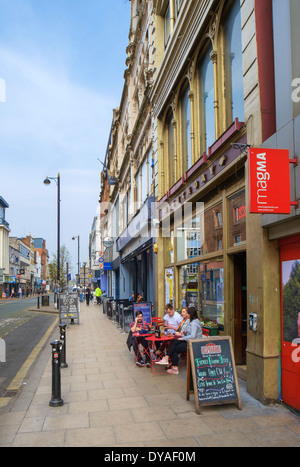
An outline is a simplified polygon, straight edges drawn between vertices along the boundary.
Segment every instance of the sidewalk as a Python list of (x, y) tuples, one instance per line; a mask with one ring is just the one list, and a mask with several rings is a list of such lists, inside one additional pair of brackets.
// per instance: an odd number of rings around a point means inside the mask
[[(51, 396), (51, 341), (42, 352), (37, 363), (31, 372), (19, 396), (13, 400), (9, 406), (0, 411), (0, 447), (40, 446), (57, 447), (103, 446), (108, 447), (156, 447), (193, 448), (211, 446), (300, 446), (300, 418), (281, 405), (264, 406), (246, 393), (244, 381), (239, 380), (243, 409), (239, 410), (233, 405), (202, 407), (202, 415), (196, 415), (193, 396), (189, 402), (185, 400), (186, 387), (184, 370), (179, 376), (164, 374), (153, 376), (150, 368), (136, 366), (133, 351), (129, 352), (126, 344), (127, 334), (120, 333), (115, 324), (103, 315), (102, 308), (91, 303), (89, 307), (81, 303), (80, 325), (70, 325), (66, 335), (68, 368), (61, 370), (63, 406), (58, 408), (48, 407)], [(59, 339), (58, 327), (50, 339)]]

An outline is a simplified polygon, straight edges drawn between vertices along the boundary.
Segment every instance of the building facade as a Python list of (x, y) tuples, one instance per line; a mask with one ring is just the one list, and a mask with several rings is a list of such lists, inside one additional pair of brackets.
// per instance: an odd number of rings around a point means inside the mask
[[(156, 42), (162, 49), (159, 54), (162, 58), (152, 91), (151, 98), (154, 114), (156, 152), (157, 200), (161, 232), (158, 242), (157, 269), (157, 283), (158, 309), (163, 312), (165, 304), (171, 301), (176, 309), (195, 304), (203, 321), (217, 322), (219, 334), (232, 335), (236, 361), (240, 365), (246, 364), (247, 330), (247, 288), (246, 185), (245, 178), (248, 140), (245, 110), (246, 102), (244, 84), (246, 77), (243, 53), (242, 31), (243, 11), (239, 1), (171, 2), (156, 2), (157, 28)], [(249, 88), (257, 86), (256, 76), (252, 83), (248, 82)]]
[[(102, 180), (101, 200), (112, 204), (111, 210), (103, 210), (101, 229), (104, 237), (112, 235), (116, 245), (105, 249), (118, 282), (118, 289), (110, 288), (116, 298), (130, 295), (132, 291), (143, 292), (143, 281), (155, 291), (153, 298), (157, 315), (163, 316), (166, 303), (172, 302), (175, 308), (195, 305), (203, 321), (214, 322), (218, 329), (218, 335), (231, 335), (238, 371), (247, 381), (247, 391), (263, 402), (281, 398), (294, 407), (300, 407), (298, 392), (300, 373), (295, 363), (295, 339), (300, 341), (299, 292), (298, 282), (300, 263), (299, 158), (299, 118), (300, 94), (299, 31), (296, 18), (300, 17), (299, 2), (295, 0), (209, 0), (194, 2), (186, 0), (167, 0), (139, 1), (131, 0), (132, 12), (125, 83), (120, 107), (115, 111)], [(291, 213), (287, 215), (249, 213), (249, 150), (253, 148), (288, 149), (290, 154)], [(155, 202), (155, 210), (150, 210), (151, 196)], [(291, 302), (291, 287), (296, 298)], [(155, 220), (155, 230), (148, 228)]]
[(127, 51), (126, 68), (124, 75), (125, 80), (120, 105), (113, 113), (113, 119), (105, 161), (105, 169), (102, 175), (102, 185), (100, 197), (101, 207), (102, 238), (111, 237), (114, 241), (109, 247), (104, 244), (103, 285), (108, 295), (118, 299), (130, 297), (132, 293), (140, 293), (146, 301), (155, 302), (153, 238), (149, 226), (151, 219), (150, 207), (154, 197), (154, 179), (152, 115), (149, 94), (153, 82), (154, 64), (154, 37), (155, 33), (153, 3), (149, 2), (133, 0), (131, 4), (131, 19)]
[[(257, 139), (255, 143), (263, 149), (283, 149), (289, 151), (290, 162), (290, 197), (291, 205), (290, 214), (266, 214), (256, 217), (252, 214), (248, 229), (261, 231), (257, 250), (251, 259), (252, 273), (249, 278), (249, 288), (255, 301), (249, 303), (249, 312), (258, 313), (258, 332), (253, 334), (248, 351), (248, 361), (249, 387), (252, 392), (262, 397), (262, 393), (276, 395), (289, 405), (300, 410), (300, 398), (298, 389), (300, 384), (299, 361), (297, 347), (300, 341), (300, 307), (300, 211), (299, 207), (300, 191), (300, 169), (298, 160), (300, 152), (300, 64), (299, 44), (300, 35), (297, 23), (300, 16), (300, 4), (295, 0), (280, 1), (270, 0), (261, 5), (259, 1), (255, 1), (258, 69), (262, 123), (262, 145)], [(260, 387), (254, 386), (253, 377), (258, 374), (265, 384)], [(268, 382), (274, 385), (274, 392), (269, 388)]]

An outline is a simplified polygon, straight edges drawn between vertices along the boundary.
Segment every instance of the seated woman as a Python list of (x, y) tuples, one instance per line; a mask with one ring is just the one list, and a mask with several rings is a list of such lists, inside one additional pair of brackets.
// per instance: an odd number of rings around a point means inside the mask
[(167, 352), (167, 356), (163, 358), (160, 362), (157, 362), (157, 364), (164, 365), (169, 365), (169, 359), (173, 363), (171, 368), (166, 371), (170, 374), (179, 374), (178, 366), (179, 354), (187, 351), (187, 341), (190, 339), (202, 338), (202, 327), (198, 317), (197, 311), (195, 307), (190, 307), (188, 310), (188, 316), (190, 320), (190, 324), (185, 328), (184, 333), (182, 337), (171, 342)]
[[(145, 366), (150, 367), (150, 359), (149, 344), (146, 340), (142, 335), (135, 337), (132, 336), (132, 344), (136, 357), (136, 365), (141, 366)], [(137, 310), (135, 320), (130, 326), (132, 334), (144, 330), (149, 332), (149, 326), (143, 322), (143, 314), (141, 310)], [(145, 362), (144, 361), (141, 354), (139, 350), (139, 345), (141, 344), (144, 350)]]

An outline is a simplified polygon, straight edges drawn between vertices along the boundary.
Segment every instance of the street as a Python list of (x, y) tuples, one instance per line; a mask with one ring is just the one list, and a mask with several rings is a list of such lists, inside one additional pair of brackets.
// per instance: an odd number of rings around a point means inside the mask
[[(7, 390), (18, 373), (41, 340), (44, 335), (58, 316), (47, 313), (42, 313), (30, 311), (30, 307), (36, 306), (37, 297), (27, 299), (0, 301), (0, 339), (4, 339), (6, 350), (6, 362), (0, 364), (0, 397), (8, 396)], [(19, 390), (14, 383), (14, 391)], [(29, 363), (25, 369), (29, 369)], [(26, 375), (23, 370), (22, 375)], [(21, 380), (17, 383), (22, 384)]]

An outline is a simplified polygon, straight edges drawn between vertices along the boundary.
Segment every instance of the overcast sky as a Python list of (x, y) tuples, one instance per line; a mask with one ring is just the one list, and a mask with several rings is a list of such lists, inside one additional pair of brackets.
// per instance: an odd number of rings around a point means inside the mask
[(88, 240), (93, 220), (99, 208), (100, 173), (102, 166), (97, 159), (104, 160), (112, 118), (112, 109), (119, 106), (124, 82), (123, 78), (130, 23), (130, 0), (0, 0), (0, 195), (7, 201), (6, 220), (10, 223), (11, 236), (23, 237), (30, 233), (34, 236), (44, 238), (51, 258), (57, 252), (57, 188), (54, 180), (48, 188), (42, 183), (46, 176), (56, 177), (59, 171), (61, 178), (61, 244), (65, 244), (72, 257), (73, 274), (77, 273), (77, 241), (72, 241), (72, 236), (80, 235), (81, 262), (86, 261), (88, 256)]

